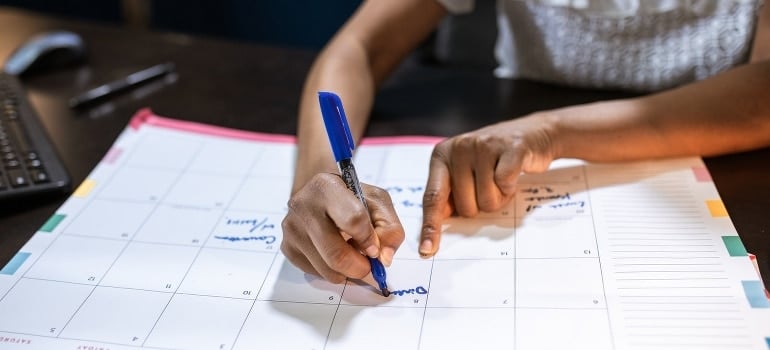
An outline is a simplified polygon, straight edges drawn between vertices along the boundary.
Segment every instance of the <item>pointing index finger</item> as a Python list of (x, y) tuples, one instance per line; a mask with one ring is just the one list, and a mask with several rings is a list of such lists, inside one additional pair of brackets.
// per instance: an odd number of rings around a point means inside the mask
[(450, 193), (450, 178), (448, 166), (441, 156), (434, 151), (434, 154), (431, 158), (429, 175), (423, 198), (423, 223), (420, 238), (419, 253), (424, 257), (429, 257), (434, 255), (438, 248), (440, 240), (442, 221), (451, 214), (451, 210), (449, 201)]

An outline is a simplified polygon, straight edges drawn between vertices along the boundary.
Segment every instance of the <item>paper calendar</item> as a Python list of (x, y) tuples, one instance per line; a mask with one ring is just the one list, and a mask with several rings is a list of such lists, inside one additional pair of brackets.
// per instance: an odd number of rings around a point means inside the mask
[(479, 349), (770, 349), (770, 302), (701, 159), (693, 158), (609, 165), (559, 159), (546, 174), (522, 175), (515, 200), (502, 210), (472, 219), (450, 218), (446, 223), (439, 253), (433, 259), (420, 259), (417, 249), (422, 210), (421, 203), (434, 138), (399, 137), (364, 140), (354, 160), (361, 180), (388, 190), (408, 235), (387, 272), (393, 295), (387, 299), (360, 283), (331, 284), (297, 270), (280, 254), (281, 227), (292, 180), (295, 149), (293, 137), (239, 131), (160, 117), (145, 109), (139, 112), (90, 175), (0, 272), (0, 349)]

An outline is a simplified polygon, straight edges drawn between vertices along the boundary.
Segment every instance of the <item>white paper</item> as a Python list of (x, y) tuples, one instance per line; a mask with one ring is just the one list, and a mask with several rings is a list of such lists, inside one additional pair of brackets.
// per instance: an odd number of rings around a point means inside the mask
[(757, 276), (700, 158), (692, 158), (614, 165), (587, 164), (573, 160), (558, 160), (547, 173), (522, 176), (515, 200), (497, 213), (484, 213), (474, 219), (452, 218), (446, 221), (440, 251), (433, 259), (421, 259), (417, 253), (422, 198), (432, 144), (426, 139), (380, 139), (359, 147), (355, 160), (361, 180), (387, 189), (408, 235), (387, 274), (393, 295), (385, 299), (370, 287), (351, 281), (339, 286), (303, 273), (281, 255), (281, 221), (286, 213), (294, 161), (294, 144), (265, 138), (234, 138), (203, 128), (174, 127), (168, 120), (164, 125), (150, 122), (128, 127), (81, 187), (0, 272), (0, 349), (386, 349), (756, 349), (770, 349), (770, 309)]

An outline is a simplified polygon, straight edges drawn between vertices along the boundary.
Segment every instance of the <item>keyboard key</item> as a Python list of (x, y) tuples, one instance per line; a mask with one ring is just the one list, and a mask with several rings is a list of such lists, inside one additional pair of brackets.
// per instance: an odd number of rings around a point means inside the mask
[(15, 160), (11, 160), (5, 163), (5, 167), (9, 169), (15, 169), (20, 167), (20, 163), (19, 161), (14, 159)]
[(42, 170), (33, 170), (31, 171), (30, 172), (30, 178), (31, 176), (33, 182), (37, 184), (42, 183), (48, 182), (49, 178), (47, 174)]
[(18, 78), (0, 71), (0, 203), (10, 203), (23, 198), (46, 194), (63, 193), (70, 190), (70, 180), (34, 110), (27, 100), (27, 96)]
[(25, 174), (22, 169), (12, 169), (8, 171), (8, 177), (10, 181), (11, 186), (18, 187), (26, 186), (30, 183), (27, 179)]
[(40, 160), (35, 159), (27, 162), (27, 167), (30, 168), (41, 168), (42, 166), (42, 164)]
[(20, 151), (26, 151), (30, 150), (30, 146), (25, 132), (22, 127), (21, 123), (17, 121), (12, 121), (9, 126), (10, 126), (9, 130), (11, 134), (17, 143), (17, 147), (18, 147)]

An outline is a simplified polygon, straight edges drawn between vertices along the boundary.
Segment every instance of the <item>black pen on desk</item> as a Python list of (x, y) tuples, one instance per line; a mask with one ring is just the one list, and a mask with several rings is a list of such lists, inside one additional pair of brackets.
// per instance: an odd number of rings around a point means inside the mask
[[(350, 132), (347, 120), (343, 108), (341, 99), (334, 93), (322, 91), (318, 93), (319, 101), (323, 119), (334, 157), (338, 164), (341, 177), (346, 185), (363, 204), (366, 208), (368, 214), (368, 206), (364, 197), (352, 160), (354, 145), (353, 138)], [(379, 287), (383, 296), (387, 297), (391, 294), (387, 286), (385, 267), (379, 259), (379, 258), (367, 257), (370, 263), (370, 267), (372, 275)]]
[(71, 108), (77, 108), (86, 105), (127, 90), (154, 79), (165, 75), (171, 73), (175, 70), (175, 65), (169, 62), (156, 65), (131, 74), (125, 77), (94, 88), (70, 99), (69, 104)]

